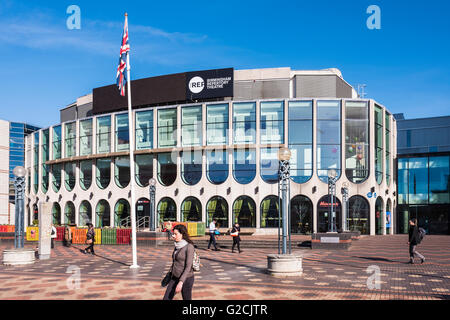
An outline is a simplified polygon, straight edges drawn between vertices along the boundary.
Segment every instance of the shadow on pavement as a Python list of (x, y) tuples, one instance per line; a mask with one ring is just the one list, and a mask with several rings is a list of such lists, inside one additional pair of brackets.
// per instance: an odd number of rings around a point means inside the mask
[[(116, 263), (126, 266), (130, 266), (132, 265), (123, 262), (111, 259), (110, 258), (99, 255), (97, 253), (93, 254), (89, 254), (85, 254), (93, 257), (97, 257), (106, 260)], [(84, 248), (81, 248), (72, 244), (69, 248), (72, 248), (79, 251), (80, 253), (84, 254)]]

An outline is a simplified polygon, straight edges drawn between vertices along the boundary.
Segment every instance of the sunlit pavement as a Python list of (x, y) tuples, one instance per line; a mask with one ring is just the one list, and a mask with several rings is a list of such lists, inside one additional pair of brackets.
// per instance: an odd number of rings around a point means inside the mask
[[(427, 236), (417, 250), (428, 259), (422, 265), (419, 258), (414, 265), (407, 264), (409, 257), (406, 235), (367, 236), (353, 242), (349, 251), (314, 250), (298, 247), (292, 252), (303, 255), (303, 276), (293, 278), (275, 278), (266, 274), (267, 254), (277, 253), (278, 249), (258, 249), (246, 248), (243, 240), (241, 254), (233, 253), (228, 249), (217, 251), (198, 250), (202, 262), (201, 272), (196, 272), (193, 294), (193, 300), (251, 300), (255, 299), (264, 300), (288, 299), (292, 300), (329, 299), (333, 300), (386, 299), (410, 299), (431, 300), (450, 299), (450, 236)], [(171, 265), (172, 248), (138, 247), (138, 269), (128, 268), (132, 264), (131, 245), (101, 245), (95, 247), (96, 255), (82, 254), (80, 244), (68, 248), (58, 245), (53, 250), (51, 260), (37, 260), (34, 265), (20, 266), (0, 266), (0, 299), (37, 299), (42, 300), (65, 299), (161, 300), (166, 289), (160, 287), (160, 281)], [(12, 246), (0, 245), (1, 251)], [(174, 299), (182, 299), (178, 293)]]

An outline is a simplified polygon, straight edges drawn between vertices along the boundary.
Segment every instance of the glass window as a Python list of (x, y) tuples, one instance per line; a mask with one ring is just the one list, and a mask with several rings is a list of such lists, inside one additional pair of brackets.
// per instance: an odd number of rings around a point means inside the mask
[(88, 119), (86, 120), (80, 121), (80, 155), (88, 155), (92, 154), (92, 119)]
[(165, 186), (169, 186), (175, 182), (177, 175), (176, 154), (168, 153), (161, 153), (157, 155), (158, 165), (158, 179), (161, 184)]
[(189, 185), (194, 185), (198, 183), (201, 179), (202, 175), (202, 151), (185, 151), (180, 153), (181, 159), (181, 175), (184, 182)]
[(224, 145), (228, 144), (228, 136), (229, 122), (228, 104), (217, 104), (215, 105), (207, 105), (207, 129), (206, 127), (207, 135), (207, 145)]
[(76, 122), (71, 122), (73, 123), (69, 123), (65, 124), (65, 158), (77, 156), (76, 155)]
[(234, 201), (233, 206), (233, 223), (239, 223), (241, 228), (256, 228), (256, 205), (253, 199), (247, 196), (240, 196)]
[(49, 166), (45, 164), (42, 164), (42, 190), (44, 194), (48, 191), (49, 183)]
[(251, 182), (255, 178), (256, 174), (256, 153), (255, 149), (234, 149), (233, 176), (237, 182), (243, 184), (247, 184)]
[(136, 150), (150, 149), (153, 148), (153, 110), (144, 111), (136, 112)]
[(124, 188), (129, 184), (130, 180), (130, 164), (129, 157), (125, 156), (127, 157), (116, 157), (115, 160), (115, 179), (116, 185), (120, 187), (120, 188)]
[(70, 201), (68, 201), (65, 206), (64, 215), (64, 224), (70, 224), (74, 225), (75, 223), (75, 208), (74, 204)]
[(291, 227), (291, 232), (294, 234), (311, 234), (313, 230), (313, 205), (310, 199), (306, 196), (298, 195), (291, 200), (290, 211), (291, 209), (291, 217), (290, 221)]
[(118, 151), (124, 151), (129, 150), (129, 138), (128, 113), (124, 113), (126, 114), (119, 114), (115, 116), (116, 121), (115, 126), (115, 133), (116, 131), (115, 140), (115, 150)]
[(88, 222), (89, 223), (92, 223), (92, 208), (90, 203), (86, 200), (85, 200), (80, 204), (79, 211), (79, 226), (86, 226)]
[(49, 170), (48, 166), (44, 163), (49, 160), (49, 130), (47, 129), (42, 131), (42, 142), (41, 146), (42, 150), (41, 154), (42, 160), (42, 190), (44, 194), (48, 191), (49, 183)]
[(136, 169), (136, 181), (138, 185), (142, 187), (146, 187), (149, 185), (149, 181), (153, 176), (153, 155), (149, 154), (142, 154), (140, 155), (136, 155), (135, 157)]
[(312, 141), (313, 137), (312, 118), (312, 101), (290, 101), (288, 106), (289, 108), (289, 148), (291, 152), (290, 167), (291, 179), (297, 183), (306, 183), (312, 176)]
[(174, 200), (170, 198), (166, 197), (162, 199), (161, 199), (159, 203), (158, 204), (158, 217), (159, 217), (158, 221), (159, 221), (158, 225), (161, 225), (163, 222), (168, 221), (176, 221), (177, 219), (176, 208), (176, 204)]
[(276, 101), (274, 102), (261, 102), (260, 106), (261, 110), (260, 128), (261, 130), (261, 144), (280, 144), (284, 143), (284, 101)]
[(161, 148), (176, 147), (177, 143), (177, 135), (176, 131), (177, 127), (177, 109), (162, 109), (158, 111), (158, 146)]
[(68, 191), (72, 191), (75, 186), (76, 180), (75, 176), (76, 170), (76, 163), (74, 162), (69, 162), (64, 164), (65, 172), (65, 186), (67, 190)]
[(340, 148), (341, 135), (340, 124), (340, 101), (317, 101), (317, 173), (320, 180), (327, 183), (328, 179), (328, 169), (335, 169), (339, 178), (341, 173)]
[(381, 184), (383, 177), (383, 125), (382, 108), (376, 105), (375, 106), (375, 153), (376, 151), (375, 158), (375, 172), (377, 183)]
[(53, 160), (60, 159), (61, 157), (61, 126), (55, 126), (57, 127), (53, 127), (52, 146), (53, 144)]
[(220, 184), (226, 181), (228, 177), (229, 172), (229, 168), (227, 156), (227, 150), (211, 150), (206, 152), (207, 158), (207, 165), (206, 163), (207, 169), (207, 177), (210, 182), (214, 184)]
[(385, 153), (386, 159), (385, 158), (386, 164), (386, 183), (388, 187), (390, 184), (390, 178), (391, 174), (390, 169), (391, 171), (390, 162), (390, 116), (387, 112), (385, 115), (385, 145), (386, 145), (385, 149)]
[(384, 226), (383, 225), (383, 221), (385, 213), (384, 212), (384, 203), (383, 198), (379, 197), (376, 199), (375, 206), (375, 227), (376, 235), (382, 235), (383, 233)]
[(202, 208), (201, 203), (197, 198), (193, 197), (187, 197), (183, 202), (181, 206), (181, 217), (183, 222), (193, 222), (202, 221)]
[(96, 179), (97, 185), (100, 189), (104, 189), (109, 185), (111, 177), (111, 159), (109, 158), (100, 158), (96, 160)]
[(127, 200), (123, 199), (119, 199), (116, 204), (114, 210), (114, 225), (117, 227), (125, 226), (129, 226), (131, 224), (130, 219), (130, 206)]
[(278, 152), (279, 148), (261, 148), (261, 160), (260, 173), (263, 180), (268, 183), (277, 183), (279, 179), (279, 172), (278, 174), (279, 167)]
[(276, 196), (267, 196), (261, 203), (261, 228), (278, 228), (279, 224), (279, 220), (282, 221), (282, 218), (279, 212), (279, 198)]
[(428, 204), (428, 158), (425, 157), (421, 158), (410, 158), (408, 163), (409, 173), (409, 186), (408, 190), (409, 196), (409, 204)]
[(85, 190), (89, 189), (92, 183), (92, 160), (88, 160), (84, 161), (80, 161), (80, 185), (83, 190)]
[(214, 218), (222, 228), (229, 227), (228, 210), (228, 205), (227, 201), (223, 198), (219, 196), (215, 196), (208, 201), (207, 206), (207, 218), (206, 224), (208, 227)]
[(367, 179), (369, 172), (369, 139), (368, 135), (369, 131), (368, 106), (368, 103), (363, 101), (346, 101), (345, 106), (345, 116), (346, 134), (345, 139), (346, 175), (349, 180), (355, 183), (360, 183)]
[(182, 146), (202, 146), (202, 106), (194, 106), (192, 107), (185, 107), (181, 109), (182, 113)]
[(107, 116), (103, 117), (98, 117), (97, 120), (97, 153), (109, 153), (111, 149), (111, 118), (110, 116)]
[(39, 132), (35, 132), (34, 137), (34, 167), (33, 165), (34, 172), (34, 176), (33, 187), (35, 195), (38, 191), (39, 183)]
[(105, 200), (100, 200), (97, 205), (96, 208), (96, 217), (97, 215), (96, 222), (96, 226), (99, 228), (106, 227), (110, 227), (111, 220), (110, 213), (110, 208), (109, 203)]
[(61, 178), (62, 164), (56, 164), (52, 165), (52, 177), (53, 175), (52, 181), (52, 185), (54, 192), (58, 192), (60, 190), (61, 184)]
[(441, 157), (429, 157), (429, 178), (430, 182), (429, 191), (429, 200), (431, 204), (450, 204), (450, 156), (443, 156)]
[(56, 202), (54, 202), (53, 205), (52, 210), (53, 224), (55, 225), (59, 225), (61, 222), (61, 209), (60, 205)]
[(331, 219), (331, 206), (332, 204), (330, 195), (325, 195), (318, 201), (317, 206), (317, 218), (318, 216), (317, 224), (318, 232), (328, 232), (331, 228), (331, 223), (334, 222), (336, 226), (336, 230), (340, 230), (342, 221), (341, 216), (341, 204), (338, 198), (334, 197), (333, 205), (334, 219)]
[(370, 235), (370, 209), (368, 201), (364, 198), (360, 196), (354, 196), (349, 199), (349, 207), (348, 212), (347, 223), (349, 231), (359, 231), (365, 235)]
[(233, 144), (256, 144), (256, 102), (248, 102), (246, 103), (233, 103)]
[(409, 162), (407, 158), (399, 158), (398, 161), (397, 181), (398, 195), (398, 202), (401, 206), (401, 204), (406, 204), (409, 202), (408, 197), (408, 162)]

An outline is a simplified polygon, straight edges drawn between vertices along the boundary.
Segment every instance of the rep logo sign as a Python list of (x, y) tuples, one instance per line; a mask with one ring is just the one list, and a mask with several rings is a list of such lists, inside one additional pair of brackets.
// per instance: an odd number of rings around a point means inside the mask
[(197, 94), (201, 92), (204, 88), (205, 84), (204, 79), (198, 76), (194, 76), (189, 82), (189, 86), (188, 84), (189, 89), (192, 93)]

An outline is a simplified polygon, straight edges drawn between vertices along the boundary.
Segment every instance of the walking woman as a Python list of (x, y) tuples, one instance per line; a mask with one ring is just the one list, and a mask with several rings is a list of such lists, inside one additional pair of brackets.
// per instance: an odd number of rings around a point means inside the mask
[(88, 223), (88, 229), (86, 237), (86, 244), (90, 245), (88, 247), (84, 249), (83, 253), (87, 254), (89, 250), (90, 252), (90, 253), (94, 255), (95, 254), (94, 249), (95, 236), (95, 232), (94, 227), (92, 223)]
[(240, 244), (241, 239), (240, 236), (240, 227), (238, 223), (235, 223), (230, 233), (233, 239), (232, 249), (232, 253), (234, 253), (235, 246), (237, 246), (239, 253), (241, 253)]
[(66, 224), (64, 231), (64, 240), (63, 242), (64, 246), (69, 247), (71, 246), (72, 240), (72, 233), (70, 227), (67, 225)]
[(172, 258), (173, 262), (172, 267), (172, 277), (168, 284), (163, 300), (172, 300), (175, 294), (181, 292), (183, 300), (192, 300), (192, 290), (194, 282), (193, 260), (194, 256), (194, 245), (188, 234), (187, 228), (183, 225), (176, 225), (173, 230), (173, 237), (175, 248), (172, 254)]
[(409, 247), (410, 259), (409, 263), (414, 265), (414, 256), (416, 255), (421, 259), (421, 263), (425, 263), (425, 257), (422, 255), (417, 251), (416, 252), (416, 247), (419, 243), (420, 242), (419, 237), (419, 229), (417, 225), (417, 220), (418, 219), (414, 218), (409, 221), (410, 226), (409, 229), (409, 237), (408, 241)]

